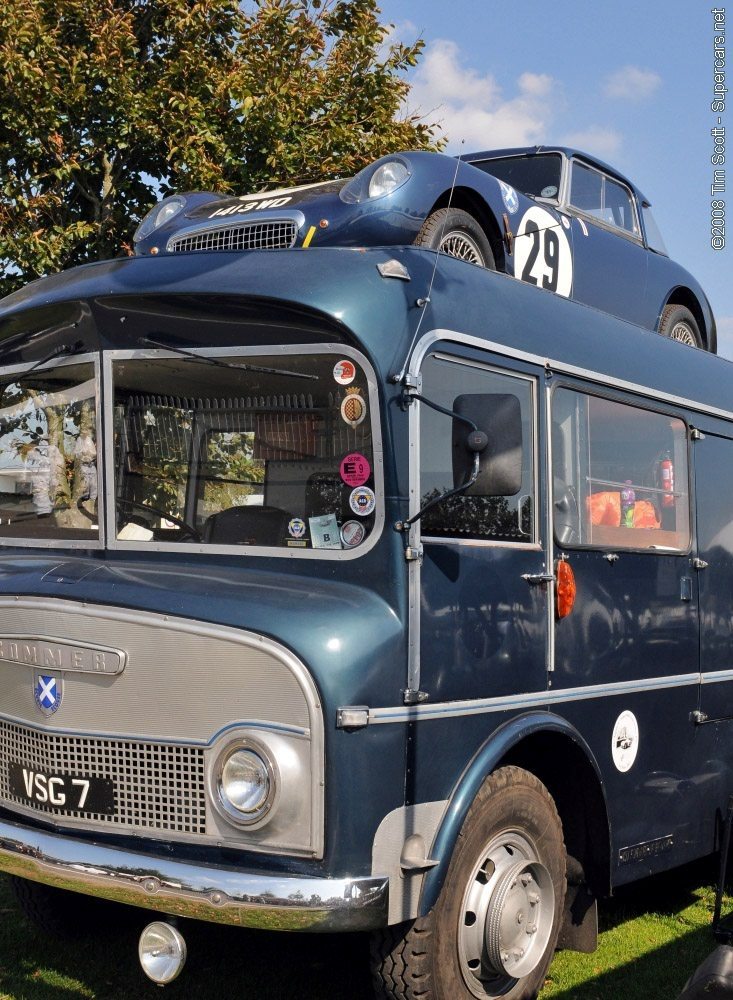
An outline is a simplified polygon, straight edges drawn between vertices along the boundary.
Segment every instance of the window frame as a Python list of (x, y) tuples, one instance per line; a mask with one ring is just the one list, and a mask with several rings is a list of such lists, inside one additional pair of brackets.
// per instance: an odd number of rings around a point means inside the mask
[(114, 445), (114, 397), (113, 366), (116, 361), (138, 360), (181, 359), (175, 351), (159, 349), (112, 350), (104, 353), (103, 361), (105, 474), (103, 487), (110, 498), (106, 511), (106, 547), (113, 551), (144, 553), (153, 552), (210, 555), (234, 555), (245, 558), (263, 557), (268, 558), (335, 560), (354, 560), (369, 552), (380, 540), (385, 521), (384, 463), (378, 385), (374, 370), (368, 359), (359, 351), (345, 344), (315, 343), (316, 344), (257, 345), (222, 347), (185, 347), (191, 354), (202, 357), (242, 359), (266, 355), (286, 358), (306, 354), (318, 354), (332, 357), (335, 364), (339, 357), (350, 357), (360, 365), (366, 376), (372, 441), (373, 470), (376, 501), (372, 531), (364, 542), (352, 549), (321, 549), (279, 548), (274, 546), (217, 544), (192, 541), (175, 542), (127, 540), (116, 538), (116, 523)]
[[(627, 183), (578, 157), (572, 157), (569, 161), (568, 182), (566, 194), (566, 207), (578, 216), (598, 226), (608, 232), (619, 235), (640, 245), (644, 246), (643, 232), (639, 215), (636, 196)], [(606, 221), (575, 205), (572, 198), (573, 173), (576, 166), (580, 166), (599, 175), (604, 183), (607, 179), (625, 190), (629, 198), (636, 230), (632, 231)]]
[[(522, 381), (528, 384), (530, 393), (531, 420), (532, 498), (532, 538), (527, 541), (436, 536), (423, 532), (422, 521), (418, 522), (420, 527), (420, 540), (431, 545), (454, 545), (511, 548), (526, 551), (543, 551), (541, 532), (540, 471), (541, 456), (539, 452), (539, 378), (528, 372), (505, 368), (493, 363), (450, 353), (449, 349), (458, 345), (436, 342), (430, 346), (420, 361), (420, 372), (421, 384), (424, 379), (424, 367), (427, 361), (432, 358)], [(416, 428), (414, 435), (416, 457), (416, 478), (414, 487), (411, 491), (411, 499), (418, 504), (413, 511), (411, 504), (411, 517), (420, 507), (422, 472), (421, 452), (422, 434), (421, 408), (426, 404), (414, 402), (417, 412)], [(421, 392), (430, 397), (430, 391), (422, 384)]]
[[(685, 437), (685, 451), (687, 503), (687, 545), (683, 548), (620, 545), (617, 541), (599, 542), (560, 542), (556, 530), (554, 483), (555, 477), (555, 457), (550, 444), (550, 453), (548, 489), (550, 496), (551, 528), (554, 547), (559, 551), (619, 551), (624, 553), (647, 554), (655, 556), (690, 556), (694, 546), (694, 492), (692, 486), (693, 467), (691, 446), (692, 442), (691, 425), (685, 414), (672, 409), (660, 408), (647, 399), (630, 398), (563, 380), (559, 380), (550, 389), (548, 434), (552, 443), (555, 413), (555, 393), (564, 390), (588, 398), (597, 398), (662, 417), (679, 420), (684, 427)], [(653, 531), (665, 529), (622, 529), (629, 531)]]
[[(45, 364), (33, 369), (33, 374), (39, 374), (43, 372), (81, 364), (92, 364), (95, 387), (95, 415), (96, 429), (95, 444), (97, 448), (97, 517), (98, 534), (96, 538), (82, 539), (47, 538), (42, 539), (26, 536), (0, 537), (0, 547), (5, 548), (22, 548), (103, 550), (106, 546), (107, 507), (106, 500), (106, 479), (104, 457), (101, 449), (104, 436), (102, 388), (102, 375), (99, 351), (87, 351), (70, 357), (61, 356), (51, 359)], [(27, 374), (32, 362), (26, 362), (18, 365), (3, 367), (0, 371), (2, 377)]]

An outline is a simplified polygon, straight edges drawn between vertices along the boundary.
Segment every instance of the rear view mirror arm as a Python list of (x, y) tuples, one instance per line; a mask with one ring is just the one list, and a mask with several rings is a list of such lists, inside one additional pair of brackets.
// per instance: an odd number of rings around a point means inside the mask
[(438, 404), (424, 396), (411, 393), (409, 398), (423, 403), (435, 410), (466, 424), (471, 430), (467, 442), (468, 446), (473, 452), (473, 465), (471, 473), (466, 481), (458, 486), (432, 499), (410, 518), (405, 520), (396, 522), (393, 528), (397, 531), (404, 533), (429, 510), (439, 503), (466, 490), (476, 482), (480, 469), (480, 454), (485, 448), (488, 442), (487, 436), (480, 430), (474, 422), (464, 416)]

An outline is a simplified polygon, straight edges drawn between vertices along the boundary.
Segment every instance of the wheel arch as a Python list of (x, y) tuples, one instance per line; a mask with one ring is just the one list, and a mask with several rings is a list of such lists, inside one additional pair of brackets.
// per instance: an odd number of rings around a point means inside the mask
[(698, 297), (691, 289), (683, 285), (678, 285), (670, 292), (658, 311), (656, 327), (658, 331), (664, 309), (670, 305), (677, 305), (686, 307), (693, 315), (699, 328), (705, 350), (710, 348), (710, 336), (711, 332), (707, 323), (704, 311)]
[[(499, 767), (512, 764), (531, 772), (545, 785), (555, 801), (562, 823), (568, 857), (579, 865), (584, 879), (596, 895), (606, 895), (610, 890), (611, 861), (608, 811), (600, 770), (591, 751), (576, 729), (560, 716), (538, 712), (512, 719), (493, 734), (475, 755), (457, 783), (429, 854), (438, 862), (425, 876), (418, 913), (425, 916), (435, 904), (442, 888), (460, 830), (479, 789), (486, 777)], [(568, 772), (577, 775), (577, 781), (570, 785), (567, 780)]]
[(453, 189), (444, 191), (431, 208), (426, 217), (427, 218), (436, 211), (447, 207), (461, 209), (472, 215), (480, 225), (489, 241), (494, 257), (497, 270), (506, 272), (506, 259), (504, 243), (499, 225), (493, 211), (485, 200), (475, 191), (468, 187), (458, 186)]

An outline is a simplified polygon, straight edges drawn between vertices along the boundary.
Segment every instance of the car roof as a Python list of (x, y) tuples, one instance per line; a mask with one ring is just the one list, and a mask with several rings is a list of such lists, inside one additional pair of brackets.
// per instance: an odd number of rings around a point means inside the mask
[(461, 155), (461, 159), (467, 162), (502, 157), (551, 153), (558, 153), (570, 157), (577, 157), (618, 179), (631, 189), (642, 204), (646, 206), (650, 205), (649, 201), (635, 184), (617, 169), (594, 156), (576, 148), (556, 145), (538, 145), (529, 147), (516, 147), (481, 151)]

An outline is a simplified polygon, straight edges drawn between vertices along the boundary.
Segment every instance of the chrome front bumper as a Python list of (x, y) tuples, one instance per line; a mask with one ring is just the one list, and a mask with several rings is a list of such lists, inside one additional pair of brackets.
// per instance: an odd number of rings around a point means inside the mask
[(0, 820), (0, 871), (41, 883), (183, 917), (256, 928), (298, 931), (370, 930), (387, 924), (389, 877), (337, 878), (333, 879), (277, 875), (240, 871), (212, 865), (194, 864), (67, 838)]

